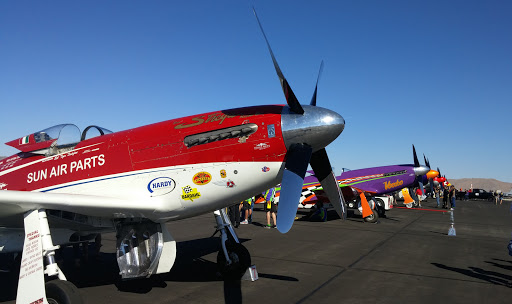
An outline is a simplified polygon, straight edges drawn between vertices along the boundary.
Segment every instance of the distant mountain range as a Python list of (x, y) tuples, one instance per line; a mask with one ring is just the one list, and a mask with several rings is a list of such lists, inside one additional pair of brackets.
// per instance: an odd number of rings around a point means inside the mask
[(454, 185), (456, 189), (470, 189), (470, 187), (482, 189), (489, 191), (490, 190), (500, 190), (504, 192), (508, 192), (512, 190), (512, 183), (499, 181), (495, 179), (479, 178), (463, 178), (461, 179), (448, 179), (448, 183), (449, 182)]

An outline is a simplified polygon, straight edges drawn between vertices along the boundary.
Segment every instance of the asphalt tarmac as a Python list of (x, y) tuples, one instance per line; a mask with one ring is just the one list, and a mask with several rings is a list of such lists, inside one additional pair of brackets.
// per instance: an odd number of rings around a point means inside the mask
[[(78, 266), (71, 262), (63, 266), (67, 278), (77, 285), (86, 303), (321, 303), (510, 303), (512, 272), (512, 258), (508, 253), (507, 247), (512, 231), (512, 217), (509, 200), (498, 206), (486, 201), (458, 201), (454, 213), (456, 236), (447, 236), (451, 221), (449, 211), (435, 208), (435, 200), (427, 200), (421, 209), (392, 209), (376, 224), (363, 223), (360, 216), (352, 215), (344, 222), (331, 213), (327, 222), (296, 221), (290, 232), (284, 235), (273, 229), (263, 229), (265, 215), (263, 211), (255, 211), (253, 224), (240, 226), (236, 231), (251, 254), (259, 275), (258, 281), (223, 282), (216, 274), (216, 258), (220, 243), (217, 236), (211, 237), (215, 224), (213, 213), (168, 224), (170, 232), (178, 242), (178, 254), (176, 262), (170, 273), (127, 284), (119, 282), (117, 265), (115, 261), (115, 234), (104, 235), (102, 251), (97, 261), (83, 262)], [(1, 301), (13, 304), (16, 291), (5, 274), (0, 274)]]

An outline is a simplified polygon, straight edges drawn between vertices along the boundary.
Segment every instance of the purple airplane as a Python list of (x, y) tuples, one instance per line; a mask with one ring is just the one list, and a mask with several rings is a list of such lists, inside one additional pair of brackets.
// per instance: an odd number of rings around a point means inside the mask
[[(368, 221), (373, 220), (377, 215), (371, 209), (366, 200), (365, 196), (375, 196), (394, 192), (407, 187), (419, 186), (422, 188), (426, 176), (437, 176), (437, 172), (426, 166), (420, 165), (413, 145), (414, 164), (394, 165), (352, 170), (341, 173), (336, 179), (342, 191), (343, 197), (349, 208), (357, 208), (357, 202), (354, 206), (354, 200), (362, 199), (363, 216)], [(322, 186), (312, 171), (307, 171), (310, 175), (305, 177), (302, 190), (299, 207), (308, 208), (320, 201), (327, 204), (328, 200), (324, 193)], [(280, 195), (277, 192), (276, 197)]]

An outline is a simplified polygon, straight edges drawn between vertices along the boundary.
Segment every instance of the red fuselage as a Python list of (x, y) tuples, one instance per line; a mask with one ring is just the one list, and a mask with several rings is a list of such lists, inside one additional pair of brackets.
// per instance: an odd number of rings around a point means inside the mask
[[(283, 161), (286, 153), (281, 131), (281, 113), (283, 106), (258, 106), (201, 114), (162, 122), (92, 138), (79, 142), (71, 151), (57, 154), (50, 157), (28, 153), (20, 153), (0, 161), (0, 183), (5, 184), (4, 190), (38, 191), (49, 191), (82, 181), (135, 171), (191, 164), (223, 162)], [(253, 127), (249, 135), (244, 137), (243, 128), (246, 124)]]

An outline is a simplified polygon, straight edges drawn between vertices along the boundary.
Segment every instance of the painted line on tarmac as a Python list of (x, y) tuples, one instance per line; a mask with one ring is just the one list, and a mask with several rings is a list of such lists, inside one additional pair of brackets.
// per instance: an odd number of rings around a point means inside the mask
[(394, 208), (410, 210), (420, 210), (425, 211), (442, 212), (448, 212), (452, 211), (448, 209), (437, 210), (439, 209), (431, 209), (419, 208), (415, 208), (411, 207), (413, 208), (401, 207), (394, 207)]

